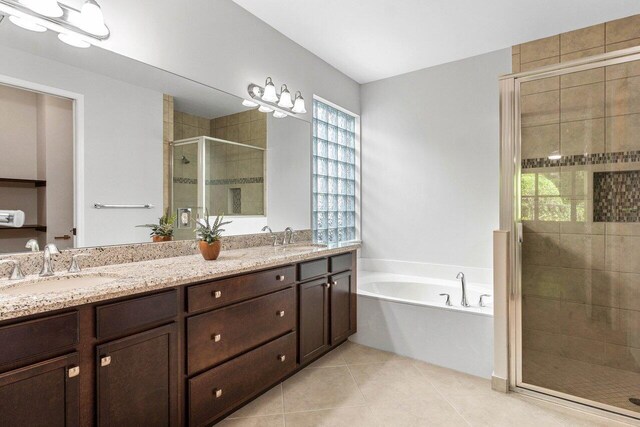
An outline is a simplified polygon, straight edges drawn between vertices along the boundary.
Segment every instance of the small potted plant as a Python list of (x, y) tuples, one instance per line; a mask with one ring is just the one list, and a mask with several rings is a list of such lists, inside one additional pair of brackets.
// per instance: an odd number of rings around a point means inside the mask
[(209, 220), (209, 213), (205, 210), (204, 218), (196, 220), (196, 228), (195, 230), (197, 238), (199, 241), (199, 249), (202, 255), (205, 260), (215, 260), (218, 258), (221, 248), (221, 233), (226, 231), (220, 227), (231, 223), (231, 221), (223, 222), (224, 215), (218, 215), (212, 225)]
[(173, 229), (177, 216), (175, 215), (170, 215), (170, 211), (171, 210), (167, 209), (164, 215), (159, 218), (158, 224), (144, 224), (136, 226), (141, 227), (151, 228), (151, 232), (150, 234), (153, 242), (162, 242), (171, 241), (173, 238)]

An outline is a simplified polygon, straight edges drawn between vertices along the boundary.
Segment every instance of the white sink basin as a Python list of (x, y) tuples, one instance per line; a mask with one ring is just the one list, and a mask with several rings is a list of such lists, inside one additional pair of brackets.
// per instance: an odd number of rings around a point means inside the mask
[(0, 287), (0, 295), (29, 295), (54, 292), (66, 291), (83, 288), (87, 288), (106, 283), (113, 282), (117, 277), (113, 276), (90, 274), (85, 275), (65, 276), (56, 276), (45, 278), (28, 280)]

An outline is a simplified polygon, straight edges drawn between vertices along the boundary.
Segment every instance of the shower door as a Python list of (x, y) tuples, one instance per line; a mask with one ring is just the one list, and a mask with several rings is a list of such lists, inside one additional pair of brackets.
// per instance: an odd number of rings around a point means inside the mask
[(517, 183), (514, 191), (516, 199), (515, 219), (518, 224), (520, 245), (516, 270), (519, 274), (519, 289), (515, 303), (517, 344), (516, 368), (517, 386), (635, 417), (640, 417), (640, 61), (636, 55), (611, 59), (515, 78), (515, 152), (521, 158), (516, 171)]

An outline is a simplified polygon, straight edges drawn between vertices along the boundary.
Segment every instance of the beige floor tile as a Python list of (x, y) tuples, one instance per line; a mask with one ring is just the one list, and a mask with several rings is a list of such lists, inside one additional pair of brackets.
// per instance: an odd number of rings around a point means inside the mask
[(407, 358), (391, 353), (375, 349), (350, 342), (347, 342), (341, 347), (342, 351), (342, 356), (348, 365), (385, 362), (391, 360), (401, 360)]
[(282, 385), (280, 384), (232, 414), (228, 418), (254, 417), (259, 416), (282, 414), (284, 409), (283, 406), (283, 400)]
[(268, 416), (254, 417), (248, 418), (244, 418), (226, 419), (215, 425), (226, 427), (284, 427), (285, 423), (283, 415), (272, 415)]
[(372, 413), (371, 409), (367, 406), (359, 406), (357, 407), (333, 408), (333, 409), (305, 412), (290, 413), (285, 415), (285, 422), (287, 427), (319, 427), (323, 426), (330, 427), (364, 427), (383, 426), (377, 418)]
[(315, 368), (330, 367), (343, 366), (347, 364), (343, 356), (344, 349), (347, 344), (345, 343), (312, 363), (307, 368)]
[(371, 411), (374, 417), (381, 426), (407, 427), (422, 426), (465, 426), (472, 425), (460, 416), (452, 406), (442, 399), (438, 401), (432, 401), (427, 404), (423, 401), (412, 401), (388, 403), (382, 403), (371, 406)]
[(363, 405), (365, 402), (347, 367), (333, 367), (310, 369), (305, 369), (283, 383), (284, 401), (284, 412), (293, 412), (326, 409), (339, 407)]

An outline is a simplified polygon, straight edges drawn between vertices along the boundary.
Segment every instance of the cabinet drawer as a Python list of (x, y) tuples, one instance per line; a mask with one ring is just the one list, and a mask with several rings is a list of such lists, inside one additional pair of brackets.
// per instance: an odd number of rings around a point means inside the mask
[(284, 377), (295, 369), (295, 358), (296, 346), (295, 333), (290, 333), (220, 366), (195, 377), (188, 382), (189, 396), (189, 426), (202, 426), (212, 422), (225, 413)]
[(177, 292), (175, 289), (157, 294), (120, 302), (99, 306), (96, 309), (96, 338), (101, 339), (117, 336), (131, 331), (138, 330), (144, 327), (156, 324), (164, 320), (172, 320), (177, 314)]
[(187, 293), (188, 312), (192, 312), (221, 307), (228, 304), (248, 299), (265, 294), (290, 285), (296, 280), (294, 276), (295, 270), (295, 266), (287, 266), (279, 268), (211, 282), (189, 287)]
[(353, 254), (349, 253), (339, 255), (330, 257), (330, 272), (333, 273), (349, 270), (352, 268), (352, 255)]
[(299, 264), (298, 275), (298, 280), (302, 281), (319, 276), (327, 274), (328, 270), (328, 263), (327, 259), (320, 259), (301, 263)]
[(294, 329), (296, 324), (295, 289), (289, 288), (284, 290), (207, 313), (192, 317), (187, 320), (187, 349), (188, 373), (192, 374), (212, 366)]
[(53, 353), (62, 349), (75, 346), (79, 341), (78, 322), (78, 316), (77, 312), (66, 313), (7, 326), (0, 328), (0, 366), (36, 356)]

